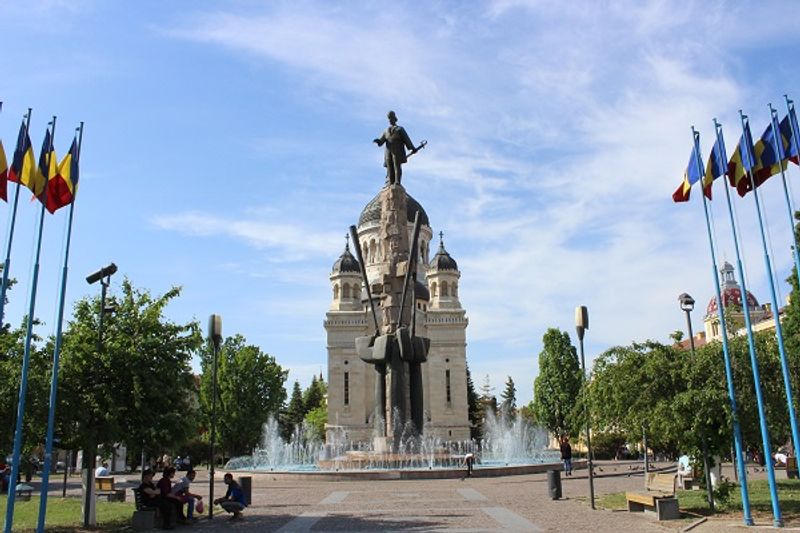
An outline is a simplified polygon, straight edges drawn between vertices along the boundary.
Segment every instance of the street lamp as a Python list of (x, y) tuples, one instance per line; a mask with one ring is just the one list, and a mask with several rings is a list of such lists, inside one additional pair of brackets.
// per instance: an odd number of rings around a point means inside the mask
[[(687, 326), (691, 352), (694, 360), (696, 355), (694, 339), (690, 314), (694, 307), (695, 301), (688, 293), (682, 293), (678, 298), (680, 307), (686, 314)], [(713, 492), (710, 475), (710, 466), (706, 438), (705, 433), (701, 434), (702, 442), (702, 449), (707, 491), (707, 500), (712, 513), (714, 510), (714, 503)]]
[(209, 498), (208, 506), (209, 512), (209, 519), (213, 519), (214, 497), (215, 465), (216, 414), (217, 382), (217, 376), (218, 356), (222, 339), (222, 316), (213, 314), (209, 316), (208, 329), (208, 336), (213, 345), (212, 387), (211, 439), (210, 440), (210, 465)]
[(589, 404), (587, 394), (588, 393), (585, 362), (583, 341), (585, 332), (589, 327), (588, 310), (586, 306), (578, 306), (575, 313), (576, 331), (578, 337), (582, 371), (585, 384), (584, 391), (584, 403), (586, 422), (586, 433), (588, 466), (588, 474), (591, 505), (592, 509), (595, 509), (595, 504), (593, 478), (593, 469), (592, 454), (590, 434), (590, 419)]
[[(86, 470), (84, 477), (86, 483), (84, 491), (83, 520), (84, 527), (96, 526), (96, 520), (94, 502), (94, 472), (96, 465), (97, 443), (91, 443), (88, 450), (84, 450), (82, 462)], [(87, 276), (86, 280), (89, 285), (101, 282), (101, 297), (99, 315), (97, 349), (98, 356), (102, 353), (103, 347), (104, 315), (114, 311), (114, 306), (106, 306), (106, 295), (111, 276), (117, 272), (118, 268), (113, 262)]]

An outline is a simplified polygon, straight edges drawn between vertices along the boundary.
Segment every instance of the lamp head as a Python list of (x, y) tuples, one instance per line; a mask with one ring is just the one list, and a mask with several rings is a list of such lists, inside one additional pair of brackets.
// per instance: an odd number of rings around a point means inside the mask
[(678, 298), (680, 306), (683, 311), (691, 312), (694, 307), (695, 301), (690, 295), (686, 293), (682, 293)]
[(93, 284), (102, 279), (110, 276), (117, 272), (118, 267), (112, 262), (108, 265), (89, 275), (86, 278), (87, 283)]
[(221, 315), (213, 314), (209, 316), (208, 329), (208, 337), (214, 344), (218, 348), (222, 339), (222, 319)]
[(577, 306), (575, 312), (575, 317), (576, 331), (578, 336), (580, 340), (582, 340), (585, 332), (589, 327), (588, 308), (585, 306)]

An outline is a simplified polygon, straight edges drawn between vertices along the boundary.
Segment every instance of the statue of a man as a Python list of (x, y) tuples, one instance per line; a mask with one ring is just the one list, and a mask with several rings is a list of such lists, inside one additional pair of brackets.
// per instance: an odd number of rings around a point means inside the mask
[(373, 140), (378, 146), (386, 145), (385, 150), (385, 158), (384, 165), (387, 169), (386, 183), (390, 184), (401, 183), (402, 169), (401, 165), (407, 162), (406, 148), (410, 151), (410, 155), (417, 151), (404, 128), (397, 124), (397, 118), (394, 111), (389, 111), (387, 115), (390, 124), (388, 128), (382, 133), (380, 137)]

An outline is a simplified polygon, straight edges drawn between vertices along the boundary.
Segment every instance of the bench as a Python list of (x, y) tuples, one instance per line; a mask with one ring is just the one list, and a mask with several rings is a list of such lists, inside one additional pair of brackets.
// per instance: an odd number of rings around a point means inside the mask
[(154, 529), (157, 523), (161, 524), (161, 518), (159, 509), (152, 507), (148, 507), (144, 506), (140, 489), (138, 488), (133, 489), (135, 506), (135, 510), (132, 519), (132, 528), (135, 530), (143, 530)]
[(16, 485), (15, 491), (16, 493), (16, 498), (20, 501), (27, 501), (31, 500), (33, 489), (35, 488), (30, 485), (20, 483)]
[(115, 489), (115, 478), (112, 476), (97, 476), (95, 479), (95, 493), (97, 497), (107, 497), (108, 501), (119, 501), (123, 502), (126, 501), (126, 493), (125, 489)]
[(626, 498), (629, 512), (655, 512), (658, 520), (679, 519), (680, 515), (677, 498), (675, 496), (675, 490), (676, 474), (668, 474), (646, 473), (646, 486), (647, 492), (643, 493), (635, 492), (626, 492)]

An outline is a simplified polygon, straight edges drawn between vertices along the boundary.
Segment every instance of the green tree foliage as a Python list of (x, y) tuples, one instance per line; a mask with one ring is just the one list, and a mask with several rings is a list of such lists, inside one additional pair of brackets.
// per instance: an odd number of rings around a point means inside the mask
[(496, 415), (498, 411), (498, 404), (496, 396), (493, 393), (494, 389), (491, 385), (490, 375), (486, 374), (484, 380), (484, 382), (481, 388), (481, 395), (479, 399), (480, 411), (485, 421), (485, 414), (490, 411), (492, 414)]
[[(788, 304), (785, 309), (784, 318), (782, 322), (782, 329), (787, 356), (789, 360), (791, 380), (796, 412), (800, 407), (800, 287), (795, 267), (787, 280), (792, 288)], [(800, 243), (800, 224), (795, 224), (795, 237)], [(795, 219), (800, 221), (800, 210), (795, 215)]]
[(295, 427), (303, 421), (306, 413), (304, 408), (303, 393), (299, 382), (295, 381), (290, 399), (286, 408), (281, 412), (280, 419), (280, 429), (282, 438), (288, 442)]
[(327, 405), (322, 405), (314, 408), (307, 413), (304, 420), (314, 440), (323, 441), (325, 440), (325, 425), (327, 422)]
[(516, 388), (513, 379), (509, 375), (505, 384), (505, 388), (501, 396), (502, 400), (500, 406), (501, 411), (512, 416), (516, 414)]
[(568, 434), (576, 436), (580, 430), (580, 417), (577, 413), (576, 404), (578, 400), (583, 379), (582, 378), (577, 353), (567, 333), (555, 328), (549, 328), (543, 336), (543, 349), (539, 356), (539, 374), (534, 383), (534, 410), (538, 421), (555, 435)]
[[(7, 324), (0, 332), (0, 374), (3, 378), (0, 382), (0, 425), (7, 430), (0, 433), (0, 451), (3, 457), (12, 453), (17, 410), (27, 319), (19, 327), (11, 330)], [(49, 404), (49, 391), (51, 374), (50, 357), (52, 347), (38, 348), (39, 338), (34, 335), (29, 363), (25, 416), (23, 427), (23, 442), (22, 453), (23, 457), (29, 457), (44, 440)]]
[(304, 415), (310, 411), (324, 405), (327, 392), (327, 388), (325, 383), (321, 376), (318, 378), (314, 376), (310, 385), (303, 393), (303, 409)]
[(112, 446), (116, 443), (125, 443), (129, 450), (139, 450), (143, 445), (147, 453), (156, 454), (182, 446), (197, 429), (196, 390), (190, 367), (191, 355), (203, 344), (198, 323), (177, 324), (165, 318), (163, 312), (167, 305), (180, 294), (180, 288), (173, 288), (160, 296), (153, 296), (149, 291), (137, 289), (126, 279), (122, 282), (120, 295), (108, 297), (106, 302), (116, 309), (104, 317), (103, 349), (97, 351), (100, 297), (85, 298), (76, 302), (72, 319), (64, 335), (59, 384), (59, 401), (57, 414), (60, 432), (67, 446), (91, 450), (94, 445)]
[[(248, 453), (259, 443), (263, 426), (271, 415), (277, 414), (287, 395), (283, 385), (288, 374), (272, 357), (253, 345), (248, 345), (242, 334), (226, 338), (220, 350), (217, 375), (218, 386), (217, 417), (217, 437), (223, 451), (232, 456)], [(208, 423), (211, 415), (213, 352), (209, 347), (202, 356), (201, 401), (203, 411)]]
[(473, 380), (468, 366), (466, 370), (468, 409), (468, 416), (470, 423), (470, 438), (479, 442), (483, 435), (484, 419), (484, 413), (481, 409), (479, 396), (476, 392)]

